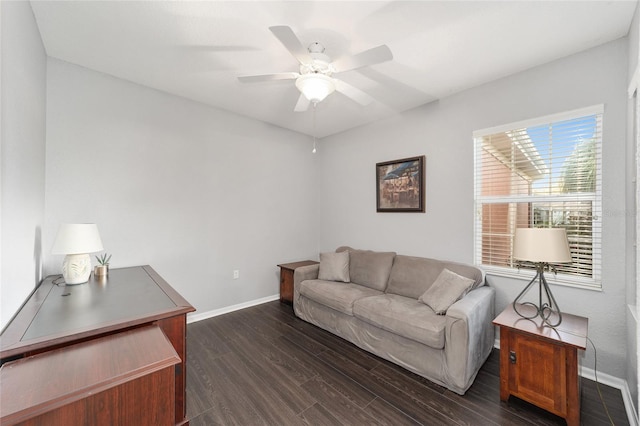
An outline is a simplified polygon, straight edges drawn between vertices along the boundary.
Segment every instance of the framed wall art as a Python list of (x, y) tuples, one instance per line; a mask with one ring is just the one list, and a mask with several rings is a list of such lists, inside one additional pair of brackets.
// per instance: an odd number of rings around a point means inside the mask
[(425, 212), (425, 156), (414, 157), (378, 163), (376, 165), (376, 194), (377, 212)]

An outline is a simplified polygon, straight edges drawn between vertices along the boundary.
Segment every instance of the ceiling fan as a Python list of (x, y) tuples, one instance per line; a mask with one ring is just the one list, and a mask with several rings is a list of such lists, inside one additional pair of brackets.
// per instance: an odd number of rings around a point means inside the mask
[(316, 104), (324, 99), (335, 90), (362, 105), (367, 105), (374, 101), (372, 97), (359, 89), (341, 80), (334, 78), (333, 74), (352, 70), (392, 60), (393, 56), (387, 45), (381, 45), (352, 56), (333, 61), (324, 53), (324, 47), (319, 43), (315, 42), (305, 49), (302, 44), (291, 28), (287, 26), (273, 26), (268, 28), (300, 63), (299, 72), (287, 72), (263, 75), (237, 77), (242, 83), (281, 80), (295, 80), (295, 85), (302, 92), (293, 111), (299, 112), (306, 111), (311, 103)]

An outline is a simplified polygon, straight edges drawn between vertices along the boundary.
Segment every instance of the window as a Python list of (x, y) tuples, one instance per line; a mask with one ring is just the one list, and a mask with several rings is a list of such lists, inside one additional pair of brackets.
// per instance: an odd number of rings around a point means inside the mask
[(566, 229), (573, 262), (568, 264), (555, 265), (558, 273), (554, 281), (552, 273), (548, 275), (549, 281), (600, 289), (601, 227), (601, 158), (603, 106), (597, 106), (474, 132), (475, 156), (475, 201), (476, 213), (475, 236), (475, 262), (489, 273), (514, 277), (520, 267), (512, 257), (515, 229), (523, 227), (562, 227)]

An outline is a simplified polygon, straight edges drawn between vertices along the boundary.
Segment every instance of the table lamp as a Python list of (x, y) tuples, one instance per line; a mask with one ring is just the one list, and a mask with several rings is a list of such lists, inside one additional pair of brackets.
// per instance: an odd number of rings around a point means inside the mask
[[(516, 228), (513, 255), (513, 259), (534, 263), (536, 270), (536, 275), (516, 298), (513, 303), (513, 309), (520, 316), (527, 319), (531, 319), (540, 316), (545, 324), (551, 327), (557, 327), (562, 321), (562, 315), (544, 276), (544, 271), (551, 269), (550, 264), (563, 263), (568, 263), (572, 262), (565, 229), (561, 228)], [(521, 304), (535, 307), (535, 313), (531, 315), (525, 315), (518, 311), (517, 305), (522, 298), (537, 281), (539, 285), (539, 303), (525, 302)], [(557, 322), (552, 322), (551, 317), (553, 313), (557, 314)], [(547, 301), (543, 303), (543, 290)]]
[(91, 259), (89, 253), (97, 252), (103, 250), (103, 246), (101, 240), (96, 224), (62, 224), (59, 229), (52, 250), (52, 254), (65, 254), (62, 270), (64, 279), (66, 284), (82, 284), (88, 281), (91, 271)]

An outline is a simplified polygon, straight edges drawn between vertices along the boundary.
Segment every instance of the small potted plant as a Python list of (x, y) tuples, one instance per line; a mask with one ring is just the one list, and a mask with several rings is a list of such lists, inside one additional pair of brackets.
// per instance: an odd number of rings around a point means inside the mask
[(94, 275), (99, 276), (108, 276), (109, 262), (112, 256), (105, 253), (104, 254), (100, 256), (96, 256), (96, 258), (99, 264), (95, 266), (94, 273)]

